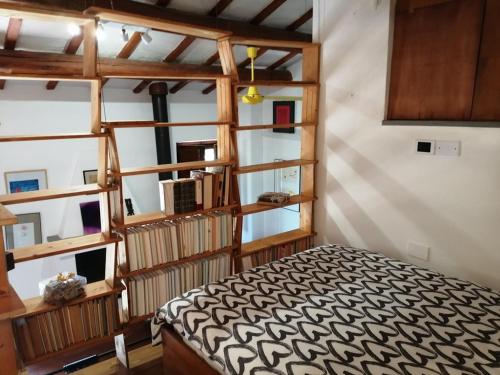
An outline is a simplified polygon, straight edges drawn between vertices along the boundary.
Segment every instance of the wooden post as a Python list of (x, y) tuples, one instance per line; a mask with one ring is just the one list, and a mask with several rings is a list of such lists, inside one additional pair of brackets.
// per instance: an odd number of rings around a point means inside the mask
[(83, 42), (84, 53), (83, 62), (83, 76), (87, 78), (92, 78), (96, 77), (97, 69), (97, 47), (96, 32), (97, 20), (92, 20), (87, 22), (83, 26), (83, 33), (84, 37)]
[(12, 323), (10, 319), (0, 321), (0, 359), (1, 373), (7, 375), (13, 375), (18, 373), (14, 338), (12, 328)]
[(8, 293), (10, 288), (8, 279), (7, 270), (6, 260), (5, 255), (5, 251), (3, 235), (3, 228), (4, 227), (0, 226), (0, 295), (6, 294)]

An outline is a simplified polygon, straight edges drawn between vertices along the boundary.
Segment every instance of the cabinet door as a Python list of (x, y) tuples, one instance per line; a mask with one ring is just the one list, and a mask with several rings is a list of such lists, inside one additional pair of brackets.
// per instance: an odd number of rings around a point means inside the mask
[(485, 11), (480, 53), (478, 63), (475, 92), (473, 104), (472, 116), (472, 120), (480, 121), (491, 120), (500, 121), (500, 0), (487, 0)]
[(474, 93), (474, 86), (482, 23), (484, 0), (457, 0), (445, 2), (439, 1), (432, 5), (414, 7), (406, 5), (417, 2), (407, 1), (398, 1), (395, 19), (393, 47), (390, 82), (389, 101), (387, 116), (388, 120), (470, 120)]

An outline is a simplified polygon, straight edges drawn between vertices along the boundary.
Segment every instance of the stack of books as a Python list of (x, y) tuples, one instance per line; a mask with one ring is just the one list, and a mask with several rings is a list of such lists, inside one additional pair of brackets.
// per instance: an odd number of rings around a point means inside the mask
[[(217, 250), (225, 247), (232, 246), (233, 237), (232, 222), (232, 214), (222, 212), (213, 212), (205, 215), (196, 215), (150, 225), (133, 228), (127, 231), (128, 262), (130, 271), (138, 270), (151, 267), (209, 251)], [(121, 259), (122, 266), (126, 259)]]
[(51, 311), (15, 320), (14, 325), (15, 333), (20, 350), (26, 361), (32, 360), (41, 356), (64, 349), (78, 343), (93, 339), (107, 336), (118, 330), (119, 326), (115, 296), (106, 296), (71, 305), (66, 305)]
[(202, 170), (191, 171), (191, 178), (186, 178), (174, 180), (165, 180), (159, 182), (161, 209), (166, 215), (171, 215), (224, 206), (229, 204), (230, 182), (230, 167), (228, 166), (220, 169), (216, 172), (200, 171)]
[(129, 279), (129, 287), (128, 285), (130, 316), (132, 317), (143, 316), (152, 313), (160, 306), (179, 295), (196, 287), (227, 277), (230, 273), (230, 256), (227, 254), (222, 254), (217, 256), (211, 257), (195, 262), (191, 262), (136, 276)]
[(267, 248), (242, 258), (242, 265), (243, 271), (278, 260), (285, 257), (307, 250), (314, 247), (314, 237), (310, 236), (305, 238), (284, 244)]

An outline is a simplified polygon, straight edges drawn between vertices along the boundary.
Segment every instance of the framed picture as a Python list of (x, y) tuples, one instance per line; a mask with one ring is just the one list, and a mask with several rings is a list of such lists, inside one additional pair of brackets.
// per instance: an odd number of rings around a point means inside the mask
[(85, 235), (100, 233), (101, 231), (100, 208), (99, 201), (90, 201), (92, 202), (80, 203), (80, 207), (84, 234)]
[(97, 182), (97, 169), (93, 170), (84, 170), (83, 172), (84, 184), (96, 184)]
[[(273, 124), (289, 124), (295, 122), (295, 101), (273, 101)], [(281, 133), (295, 133), (295, 127), (291, 127), (289, 128), (274, 128), (272, 132)]]
[(24, 214), (16, 215), (18, 220), (18, 224), (10, 225), (5, 227), (6, 243), (6, 248), (11, 249), (27, 247), (42, 243), (41, 217), (39, 213), (28, 213)]
[(28, 170), (26, 171), (19, 171), (5, 172), (6, 190), (8, 194), (15, 193), (24, 192), (35, 191), (43, 189), (47, 189), (47, 170)]

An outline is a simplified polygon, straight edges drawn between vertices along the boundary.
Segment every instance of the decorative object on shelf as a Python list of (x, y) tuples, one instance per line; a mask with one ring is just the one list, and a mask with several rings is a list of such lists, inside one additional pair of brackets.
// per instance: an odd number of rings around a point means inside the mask
[(98, 174), (97, 173), (97, 169), (93, 169), (95, 170), (84, 170), (83, 172), (84, 184), (96, 184), (97, 182), (97, 178)]
[(33, 245), (42, 243), (41, 217), (39, 213), (28, 213), (24, 214), (16, 215), (18, 220), (17, 224), (10, 225), (5, 227), (6, 249), (12, 249), (33, 246)]
[[(273, 101), (273, 124), (291, 124), (295, 122), (295, 101)], [(291, 127), (289, 128), (274, 128), (272, 132), (279, 133), (295, 133), (295, 127)]]
[(54, 277), (40, 282), (39, 287), (40, 291), (43, 296), (45, 303), (56, 305), (61, 305), (81, 296), (85, 293), (84, 286), (88, 283), (85, 277), (77, 275), (72, 272), (63, 272)]
[(107, 248), (103, 248), (94, 250), (75, 254), (75, 261), (77, 274), (86, 278), (87, 283), (92, 283), (106, 279), (105, 277), (106, 249)]
[(35, 170), (17, 171), (5, 172), (6, 191), (8, 194), (41, 190), (42, 189), (47, 189), (47, 171), (44, 169), (40, 170)]
[(83, 231), (85, 235), (98, 233), (102, 232), (101, 231), (100, 208), (99, 201), (92, 201), (90, 202), (80, 203), (81, 216), (82, 216)]
[(258, 198), (257, 203), (266, 205), (279, 206), (283, 205), (284, 204), (289, 201), (290, 197), (290, 194), (286, 193), (278, 192), (266, 192), (258, 196)]
[(127, 216), (134, 216), (135, 214), (134, 207), (133, 209), (133, 204), (131, 198), (126, 198), (125, 201), (125, 203), (127, 211)]

